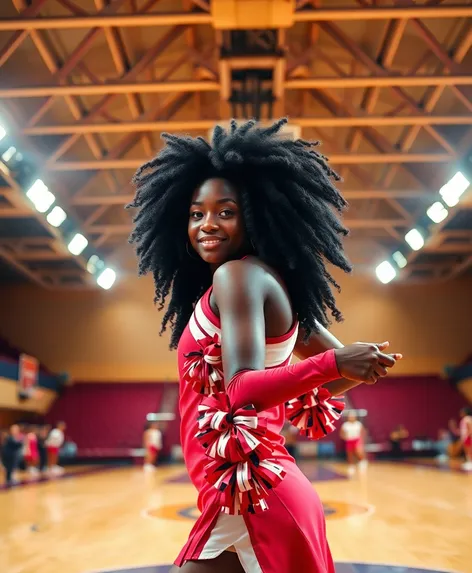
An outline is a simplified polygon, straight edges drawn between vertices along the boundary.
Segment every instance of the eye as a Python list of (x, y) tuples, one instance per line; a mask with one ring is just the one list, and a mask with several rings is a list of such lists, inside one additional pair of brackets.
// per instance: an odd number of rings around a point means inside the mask
[(234, 215), (234, 211), (233, 211), (229, 209), (225, 209), (219, 213), (221, 214), (220, 215), (224, 217), (230, 217)]
[(190, 218), (193, 219), (199, 219), (203, 216), (201, 212), (195, 211), (194, 211), (190, 213)]

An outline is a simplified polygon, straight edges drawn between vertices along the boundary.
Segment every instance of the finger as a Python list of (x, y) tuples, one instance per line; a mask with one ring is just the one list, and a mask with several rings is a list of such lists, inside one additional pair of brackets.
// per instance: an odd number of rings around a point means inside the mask
[(377, 376), (378, 377), (383, 377), (387, 376), (388, 372), (387, 368), (384, 367), (379, 364), (374, 367), (374, 372)]
[(378, 343), (374, 344), (378, 347), (379, 351), (382, 351), (389, 347), (389, 343), (388, 341), (384, 341), (386, 342)]
[(380, 364), (385, 367), (392, 367), (394, 366), (396, 362), (394, 358), (390, 355), (381, 353), (379, 353), (377, 357), (377, 362)]

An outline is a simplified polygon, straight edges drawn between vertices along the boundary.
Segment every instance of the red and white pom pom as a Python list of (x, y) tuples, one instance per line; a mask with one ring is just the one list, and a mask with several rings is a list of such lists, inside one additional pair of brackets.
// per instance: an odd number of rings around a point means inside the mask
[(186, 361), (184, 365), (183, 379), (199, 394), (210, 395), (224, 391), (224, 379), (223, 375), (221, 347), (217, 334), (213, 337), (206, 337), (198, 341), (199, 349), (185, 355)]
[(233, 463), (246, 461), (250, 458), (256, 461), (272, 456), (273, 448), (266, 436), (267, 421), (259, 417), (253, 405), (249, 405), (238, 409), (233, 412), (230, 406), (228, 397), (224, 392), (216, 395), (203, 398), (198, 408), (199, 415), (198, 420), (198, 432), (196, 436), (202, 444), (208, 456), (223, 459)]
[(267, 498), (270, 490), (277, 486), (284, 478), (286, 473), (282, 466), (269, 459), (260, 461), (256, 464), (251, 461), (232, 463), (222, 459), (217, 459), (211, 461), (206, 467), (206, 478), (221, 494), (221, 511), (227, 514), (236, 515), (251, 513), (258, 513), (268, 509)]
[(288, 420), (299, 429), (301, 434), (315, 440), (322, 438), (335, 430), (335, 422), (340, 418), (345, 406), (343, 399), (338, 397), (333, 397), (329, 390), (323, 387), (318, 387), (312, 391), (289, 401), (286, 404), (286, 415)]
[(259, 417), (253, 404), (232, 411), (228, 397), (224, 392), (203, 398), (199, 408), (198, 426), (199, 430), (196, 436), (202, 444), (211, 460), (206, 467), (206, 478), (221, 494), (222, 511), (229, 514), (255, 513), (266, 510), (268, 506), (266, 500), (271, 489), (277, 485), (285, 475), (284, 468), (272, 459), (273, 447), (266, 435), (267, 427), (266, 419)]

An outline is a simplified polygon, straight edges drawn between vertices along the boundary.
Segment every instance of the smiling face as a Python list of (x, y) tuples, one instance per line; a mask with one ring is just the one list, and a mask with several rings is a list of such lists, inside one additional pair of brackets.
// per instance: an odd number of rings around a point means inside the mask
[(237, 192), (235, 188), (225, 179), (213, 178), (207, 180), (199, 187), (195, 191), (192, 197), (190, 208), (188, 228), (188, 235), (191, 246), (201, 258), (215, 268), (227, 261), (244, 254), (245, 242), (245, 229)]

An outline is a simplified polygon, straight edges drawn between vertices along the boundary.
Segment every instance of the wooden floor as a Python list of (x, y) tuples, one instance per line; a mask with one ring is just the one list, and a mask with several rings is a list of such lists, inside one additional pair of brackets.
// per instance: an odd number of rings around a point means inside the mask
[[(170, 564), (183, 544), (196, 516), (195, 493), (181, 466), (161, 467), (152, 474), (144, 473), (140, 467), (111, 469), (76, 474), (68, 478), (0, 491), (0, 573), (85, 573), (98, 570), (117, 570), (142, 566)], [(345, 464), (312, 464), (305, 464), (304, 470), (313, 482), (325, 506), (331, 550), (337, 562), (373, 563), (472, 573), (472, 475), (457, 471), (442, 471), (434, 467), (372, 462), (365, 472), (347, 479)], [(390, 572), (403, 573), (409, 569), (365, 568), (370, 573)], [(341, 564), (342, 571), (357, 571), (362, 569), (347, 569)], [(147, 570), (166, 571), (165, 567)]]

